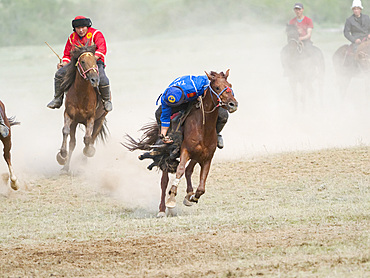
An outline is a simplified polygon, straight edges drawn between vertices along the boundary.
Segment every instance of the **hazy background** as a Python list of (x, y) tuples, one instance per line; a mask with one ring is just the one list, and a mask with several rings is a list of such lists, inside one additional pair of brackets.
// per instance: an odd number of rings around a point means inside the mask
[[(53, 98), (53, 80), (58, 59), (43, 42), (47, 41), (61, 56), (68, 36), (72, 31), (71, 20), (78, 15), (91, 17), (94, 27), (102, 31), (108, 43), (107, 66), (106, 71), (111, 83), (114, 110), (107, 117), (111, 135), (106, 145), (98, 144), (96, 156), (86, 164), (82, 163), (83, 131), (79, 131), (72, 166), (74, 172), (87, 174), (93, 184), (115, 192), (126, 202), (134, 202), (132, 196), (137, 196), (156, 206), (158, 202), (157, 196), (152, 202), (153, 192), (159, 195), (159, 172), (145, 170), (148, 163), (137, 160), (138, 153), (129, 153), (120, 145), (126, 133), (139, 137), (138, 130), (145, 124), (154, 119), (155, 102), (160, 93), (177, 77), (186, 74), (203, 75), (205, 70), (224, 71), (230, 68), (230, 80), (239, 104), (239, 110), (231, 115), (223, 133), (226, 148), (216, 151), (215, 161), (249, 159), (255, 156), (279, 152), (353, 146), (370, 144), (370, 113), (369, 104), (370, 94), (365, 85), (365, 78), (359, 76), (353, 80), (346, 97), (340, 96), (332, 66), (331, 57), (336, 49), (347, 42), (343, 36), (342, 31), (345, 19), (352, 14), (350, 1), (324, 1), (310, 1), (305, 3), (305, 14), (314, 20), (313, 42), (324, 52), (326, 67), (324, 95), (308, 98), (304, 104), (294, 104), (287, 80), (283, 75), (280, 60), (280, 50), (286, 44), (285, 25), (295, 15), (292, 9), (295, 1), (211, 0), (207, 1), (163, 0), (89, 1), (80, 1), (2, 0), (0, 4), (0, 26), (2, 35), (0, 53), (2, 64), (0, 69), (1, 99), (6, 105), (8, 117), (15, 115), (22, 124), (13, 128), (13, 162), (16, 173), (26, 182), (45, 176), (52, 177), (58, 175), (60, 168), (55, 158), (62, 141), (63, 109), (51, 110), (45, 106)], [(370, 1), (363, 1), (364, 13), (370, 8)], [(0, 172), (7, 172), (5, 161), (0, 166)], [(133, 187), (133, 193), (126, 190)]]

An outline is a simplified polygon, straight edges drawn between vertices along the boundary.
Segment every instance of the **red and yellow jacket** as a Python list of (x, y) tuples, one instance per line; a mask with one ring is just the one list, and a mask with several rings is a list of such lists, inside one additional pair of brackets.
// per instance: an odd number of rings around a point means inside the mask
[(64, 53), (62, 60), (64, 62), (69, 63), (71, 60), (71, 55), (70, 53), (76, 45), (80, 45), (80, 42), (83, 46), (84, 45), (90, 40), (89, 44), (90, 46), (93, 42), (96, 46), (96, 50), (95, 55), (99, 57), (98, 61), (99, 60), (100, 60), (104, 63), (107, 50), (106, 42), (104, 37), (101, 31), (98, 30), (91, 27), (89, 27), (87, 32), (85, 36), (81, 38), (76, 32), (73, 32), (69, 37), (65, 46)]

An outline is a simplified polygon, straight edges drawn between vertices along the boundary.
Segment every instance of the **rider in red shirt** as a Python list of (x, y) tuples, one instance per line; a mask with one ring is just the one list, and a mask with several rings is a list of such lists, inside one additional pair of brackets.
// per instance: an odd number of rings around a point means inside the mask
[(296, 25), (299, 33), (300, 34), (299, 39), (302, 42), (306, 45), (310, 45), (312, 44), (311, 37), (313, 27), (313, 23), (311, 19), (303, 15), (304, 8), (302, 3), (296, 3), (294, 6), (294, 11), (296, 15), (296, 17), (290, 20), (289, 23), (291, 25)]
[(111, 95), (109, 81), (105, 73), (105, 56), (107, 51), (106, 42), (102, 32), (91, 27), (92, 23), (90, 19), (82, 16), (77, 16), (72, 22), (72, 26), (74, 31), (69, 37), (66, 43), (62, 60), (57, 66), (58, 71), (56, 72), (54, 81), (55, 89), (54, 99), (46, 106), (52, 109), (61, 107), (63, 101), (64, 93), (60, 88), (64, 76), (66, 71), (64, 66), (71, 61), (71, 52), (76, 45), (86, 45), (86, 43), (95, 44), (96, 46), (95, 56), (97, 60), (100, 81), (99, 84), (99, 89), (104, 105), (105, 110), (108, 112), (112, 110)]

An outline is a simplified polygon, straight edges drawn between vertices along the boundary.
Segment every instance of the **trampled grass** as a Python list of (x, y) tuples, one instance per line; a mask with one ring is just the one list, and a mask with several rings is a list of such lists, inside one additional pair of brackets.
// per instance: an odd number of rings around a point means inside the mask
[(235, 162), (218, 162), (213, 165), (207, 184), (206, 193), (197, 205), (187, 208), (181, 204), (185, 189), (184, 182), (180, 183), (178, 202), (178, 216), (159, 219), (155, 218), (156, 212), (141, 208), (127, 208), (124, 203), (89, 185), (82, 176), (62, 176), (38, 179), (29, 184), (27, 189), (1, 196), (0, 211), (0, 272), (4, 277), (23, 276), (43, 277), (47, 276), (142, 277), (239, 277), (262, 275), (269, 277), (366, 277), (370, 270), (369, 256), (370, 200), (370, 169), (369, 146), (345, 149), (331, 149), (312, 152), (295, 152), (272, 155)]

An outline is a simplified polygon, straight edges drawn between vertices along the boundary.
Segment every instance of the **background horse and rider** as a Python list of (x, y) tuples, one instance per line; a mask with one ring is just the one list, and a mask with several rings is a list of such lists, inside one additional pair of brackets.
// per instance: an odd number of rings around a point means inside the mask
[(14, 172), (13, 167), (11, 161), (11, 155), (10, 151), (12, 146), (11, 135), (11, 126), (21, 124), (18, 122), (16, 122), (14, 117), (8, 118), (5, 111), (5, 106), (1, 100), (0, 103), (0, 112), (1, 120), (4, 124), (2, 129), (0, 133), (0, 140), (2, 141), (3, 145), (3, 156), (7, 164), (9, 173), (10, 184), (12, 189), (17, 190), (19, 187), (19, 182)]
[[(152, 158), (154, 162), (149, 167), (157, 166), (162, 170), (161, 185), (161, 198), (159, 209), (158, 217), (165, 217), (166, 208), (172, 209), (176, 207), (176, 202), (177, 188), (181, 177), (185, 174), (187, 186), (184, 204), (189, 206), (198, 201), (201, 196), (205, 193), (205, 186), (207, 177), (210, 170), (211, 162), (217, 146), (217, 139), (216, 126), (219, 107), (223, 107), (231, 113), (235, 112), (238, 107), (238, 103), (235, 98), (233, 93), (232, 86), (227, 80), (229, 73), (229, 69), (225, 73), (221, 72), (219, 73), (214, 72), (206, 73), (210, 83), (202, 97), (199, 97), (197, 101), (190, 102), (186, 111), (179, 120), (172, 121), (169, 134), (174, 140), (173, 145), (165, 144), (157, 144), (159, 139), (160, 129), (159, 125), (156, 123), (143, 127), (144, 133), (140, 140), (135, 140), (128, 135), (128, 142), (123, 145), (131, 151), (138, 150), (144, 150), (148, 152), (138, 157), (139, 159)], [(196, 164), (200, 164), (200, 178), (199, 185), (196, 191), (194, 192), (191, 179)], [(169, 181), (169, 173), (176, 173), (176, 178), (170, 188), (168, 201), (166, 201), (167, 188)], [(176, 138), (180, 138), (178, 142)]]
[[(303, 105), (307, 97), (314, 99), (316, 94), (320, 99), (324, 83), (325, 63), (323, 54), (321, 50), (310, 42), (303, 43), (303, 42), (299, 40), (299, 33), (296, 25), (289, 24), (286, 26), (287, 44), (281, 51), (281, 60), (285, 76), (288, 77), (296, 105), (298, 101)], [(298, 85), (300, 84), (301, 88), (302, 89), (298, 90)]]
[(337, 83), (342, 96), (345, 96), (348, 88), (351, 81), (354, 77), (361, 77), (361, 76), (365, 78), (365, 87), (367, 91), (370, 87), (370, 85), (366, 77), (370, 70), (370, 40), (364, 40), (360, 45), (352, 44), (347, 44), (343, 45), (337, 49), (333, 56), (333, 64), (337, 77)]
[[(98, 135), (104, 141), (108, 131), (106, 125), (105, 117), (107, 113), (104, 109), (98, 89), (99, 81), (99, 73), (95, 55), (95, 45), (87, 46), (80, 45), (75, 47), (71, 54), (71, 62), (66, 65), (67, 69), (61, 87), (66, 92), (65, 107), (64, 115), (63, 140), (60, 151), (57, 155), (57, 160), (59, 164), (64, 165), (63, 170), (69, 171), (71, 157), (76, 145), (76, 129), (77, 125), (81, 124), (85, 126), (84, 147), (83, 152), (86, 157), (92, 157), (95, 153), (94, 142)], [(67, 139), (70, 135), (69, 149), (67, 152)]]

